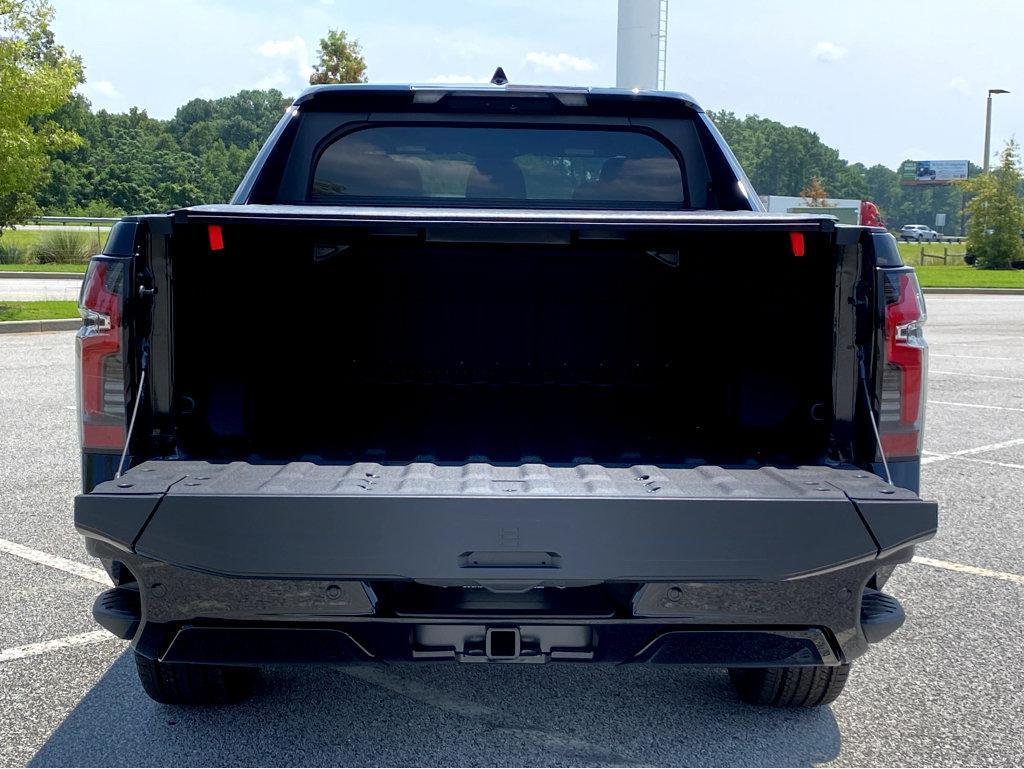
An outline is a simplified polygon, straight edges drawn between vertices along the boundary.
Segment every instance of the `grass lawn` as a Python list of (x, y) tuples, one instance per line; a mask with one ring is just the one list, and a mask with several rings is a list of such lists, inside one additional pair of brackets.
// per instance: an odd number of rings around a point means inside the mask
[(915, 264), (915, 269), (922, 287), (1016, 288), (1024, 289), (1024, 270), (982, 270), (964, 265), (929, 265), (919, 266)]
[[(44, 238), (48, 233), (56, 228), (48, 229), (23, 229), (5, 230), (1, 236), (2, 242), (9, 243), (26, 248), (31, 248)], [(97, 247), (97, 251), (101, 250), (109, 234), (109, 228), (91, 228), (87, 230), (74, 230), (85, 238), (89, 238)]]
[(73, 301), (14, 301), (12, 302), (0, 302), (0, 322), (9, 321), (40, 320), (71, 318), (79, 317), (77, 303)]
[[(905, 264), (917, 266), (921, 263), (922, 247), (925, 254), (940, 257), (947, 253), (949, 258), (949, 264), (961, 264), (966, 249), (964, 243), (930, 243), (922, 244), (898, 242), (898, 247)], [(925, 258), (924, 264), (931, 265), (942, 265), (941, 259), (933, 259)]]
[[(58, 228), (28, 229), (5, 230), (0, 236), (0, 246), (15, 246), (25, 252), (29, 261), (25, 263), (15, 264), (0, 264), (0, 271), (67, 272), (84, 272), (86, 266), (84, 262), (72, 264), (37, 264), (34, 251), (38, 245)], [(109, 228), (92, 228), (88, 230), (64, 231), (69, 232), (88, 246), (86, 253), (93, 254), (101, 252), (109, 234)], [(69, 258), (76, 258), (69, 253)]]
[(85, 273), (88, 264), (80, 263), (74, 263), (72, 264), (0, 264), (0, 272), (7, 271), (38, 272), (70, 272)]

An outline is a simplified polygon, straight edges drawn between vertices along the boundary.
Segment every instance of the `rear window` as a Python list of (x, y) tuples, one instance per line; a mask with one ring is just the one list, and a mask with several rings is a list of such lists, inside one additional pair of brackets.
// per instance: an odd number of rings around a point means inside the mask
[(678, 208), (687, 206), (685, 172), (682, 162), (661, 140), (637, 130), (403, 125), (368, 127), (348, 133), (330, 143), (319, 157), (314, 170), (310, 199), (313, 203), (334, 204), (364, 200), (413, 203), (419, 201), (505, 205), (550, 205), (589, 207), (626, 207), (637, 204)]

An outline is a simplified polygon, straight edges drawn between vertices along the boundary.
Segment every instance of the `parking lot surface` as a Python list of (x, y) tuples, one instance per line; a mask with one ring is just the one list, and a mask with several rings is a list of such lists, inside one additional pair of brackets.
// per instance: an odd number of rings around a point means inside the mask
[(79, 484), (74, 401), (72, 333), (0, 335), (0, 681), (0, 764), (46, 766), (81, 765), (633, 765), (1019, 765), (1024, 763), (1024, 362), (1024, 296), (930, 296), (927, 332), (931, 347), (928, 418), (922, 494), (940, 502), (940, 535), (918, 549), (919, 561), (900, 567), (886, 589), (900, 598), (909, 613), (907, 626), (856, 663), (846, 692), (832, 707), (806, 711), (763, 710), (738, 703), (723, 671), (679, 668), (493, 665), (288, 670), (268, 672), (255, 697), (237, 706), (186, 709), (156, 705), (142, 694), (126, 644), (98, 631), (88, 614), (101, 579), (72, 528), (72, 499)]
[(0, 272), (0, 301), (77, 301), (82, 281), (75, 279), (4, 278)]

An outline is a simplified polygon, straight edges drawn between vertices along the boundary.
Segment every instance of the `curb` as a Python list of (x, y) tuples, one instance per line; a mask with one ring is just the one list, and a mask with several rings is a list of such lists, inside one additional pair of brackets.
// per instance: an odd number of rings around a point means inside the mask
[(981, 295), (1024, 295), (1024, 288), (982, 288), (938, 287), (922, 287), (923, 293), (940, 294)]
[(81, 318), (69, 318), (67, 319), (52, 319), (0, 322), (0, 334), (11, 333), (27, 333), (57, 331), (76, 330), (82, 326)]
[(68, 280), (72, 279), (80, 281), (84, 279), (84, 273), (54, 272), (13, 271), (12, 271), (0, 271), (0, 279), (7, 278), (32, 279)]

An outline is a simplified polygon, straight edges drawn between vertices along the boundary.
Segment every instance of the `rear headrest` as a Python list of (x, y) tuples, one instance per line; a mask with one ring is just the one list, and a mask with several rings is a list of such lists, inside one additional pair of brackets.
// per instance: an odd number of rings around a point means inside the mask
[(684, 198), (679, 165), (673, 158), (636, 158), (612, 157), (605, 161), (597, 181), (581, 184), (574, 193), (574, 200), (642, 201), (682, 203)]
[(511, 198), (526, 199), (525, 181), (522, 171), (513, 160), (505, 158), (480, 158), (467, 177), (466, 198)]
[(605, 160), (598, 177), (591, 181), (581, 183), (574, 191), (573, 196), (574, 200), (586, 200), (599, 199), (603, 188), (616, 178), (621, 171), (625, 158), (621, 156), (615, 156)]
[(343, 154), (333, 153), (327, 166), (329, 173), (324, 175), (333, 183), (324, 189), (321, 194), (328, 195), (375, 196), (395, 197), (399, 196), (420, 197), (424, 193), (421, 170), (412, 162), (395, 159), (381, 152)]

